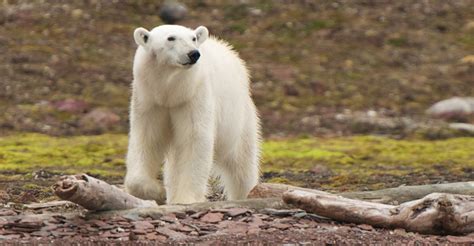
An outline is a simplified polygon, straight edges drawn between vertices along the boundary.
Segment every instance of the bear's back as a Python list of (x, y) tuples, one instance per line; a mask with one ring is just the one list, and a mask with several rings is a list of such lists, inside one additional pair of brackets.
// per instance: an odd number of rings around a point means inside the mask
[(220, 95), (229, 94), (228, 92), (234, 90), (244, 90), (248, 94), (249, 75), (244, 61), (239, 56), (237, 52), (233, 49), (231, 45), (224, 41), (212, 36), (202, 44), (200, 48), (201, 56), (202, 57), (201, 64), (207, 72), (215, 91)]

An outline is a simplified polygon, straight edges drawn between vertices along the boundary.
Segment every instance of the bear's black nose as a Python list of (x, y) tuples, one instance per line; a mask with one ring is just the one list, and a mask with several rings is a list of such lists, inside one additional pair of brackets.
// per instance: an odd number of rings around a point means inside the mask
[(200, 57), (200, 52), (198, 50), (194, 50), (190, 52), (189, 51), (188, 56), (190, 60), (190, 64), (195, 64)]

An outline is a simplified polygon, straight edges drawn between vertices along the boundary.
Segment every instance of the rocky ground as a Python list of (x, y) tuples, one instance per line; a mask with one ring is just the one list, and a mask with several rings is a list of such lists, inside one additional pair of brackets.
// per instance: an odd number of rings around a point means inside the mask
[[(469, 236), (451, 236), (445, 237), (412, 233), (399, 229), (393, 230), (377, 229), (367, 225), (342, 224), (299, 210), (278, 210), (268, 209), (261, 211), (255, 211), (243, 208), (219, 209), (199, 212), (189, 211), (149, 217), (123, 216), (113, 216), (106, 219), (96, 218), (91, 218), (90, 214), (73, 215), (42, 210), (18, 211), (14, 209), (1, 209), (0, 214), (5, 217), (0, 218), (0, 239), (7, 240), (12, 243), (48, 243), (63, 242), (78, 243), (82, 242), (107, 243), (125, 243), (129, 242), (138, 243), (187, 243), (209, 245), (229, 244), (233, 245), (271, 243), (322, 244), (352, 245), (362, 243), (400, 245), (445, 245), (462, 243), (467, 244), (472, 243), (474, 238)], [(21, 218), (14, 216), (18, 214), (33, 213)]]

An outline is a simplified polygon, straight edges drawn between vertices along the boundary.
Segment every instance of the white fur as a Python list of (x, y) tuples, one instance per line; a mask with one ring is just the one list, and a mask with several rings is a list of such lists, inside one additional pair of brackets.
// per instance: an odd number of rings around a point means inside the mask
[[(155, 28), (149, 32), (143, 28), (138, 28), (133, 35), (139, 46), (135, 56), (133, 70), (133, 92), (131, 102), (129, 146), (127, 157), (127, 173), (125, 179), (125, 185), (128, 192), (143, 199), (153, 199), (160, 203), (190, 203), (204, 201), (207, 190), (207, 184), (211, 171), (217, 173), (222, 180), (227, 198), (232, 200), (245, 198), (258, 181), (259, 171), (259, 153), (260, 131), (258, 116), (249, 92), (249, 76), (244, 63), (227, 43), (209, 36), (207, 28), (199, 27), (195, 30), (175, 25), (164, 25)], [(181, 65), (189, 62), (188, 53), (198, 48), (201, 56), (195, 65)], [(158, 180), (164, 162), (164, 187)], [(174, 41), (167, 40), (170, 36), (175, 37)]]

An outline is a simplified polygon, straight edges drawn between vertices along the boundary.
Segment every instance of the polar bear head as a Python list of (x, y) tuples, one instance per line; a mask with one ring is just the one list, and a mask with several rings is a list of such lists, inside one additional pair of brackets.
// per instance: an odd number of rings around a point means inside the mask
[(134, 30), (134, 37), (135, 41), (139, 46), (143, 47), (145, 51), (153, 55), (159, 64), (165, 64), (177, 67), (188, 68), (195, 64), (199, 59), (201, 55), (199, 51), (200, 45), (205, 42), (209, 35), (208, 28), (201, 26), (193, 30), (183, 26), (175, 25), (161, 25), (149, 31), (141, 27)]

